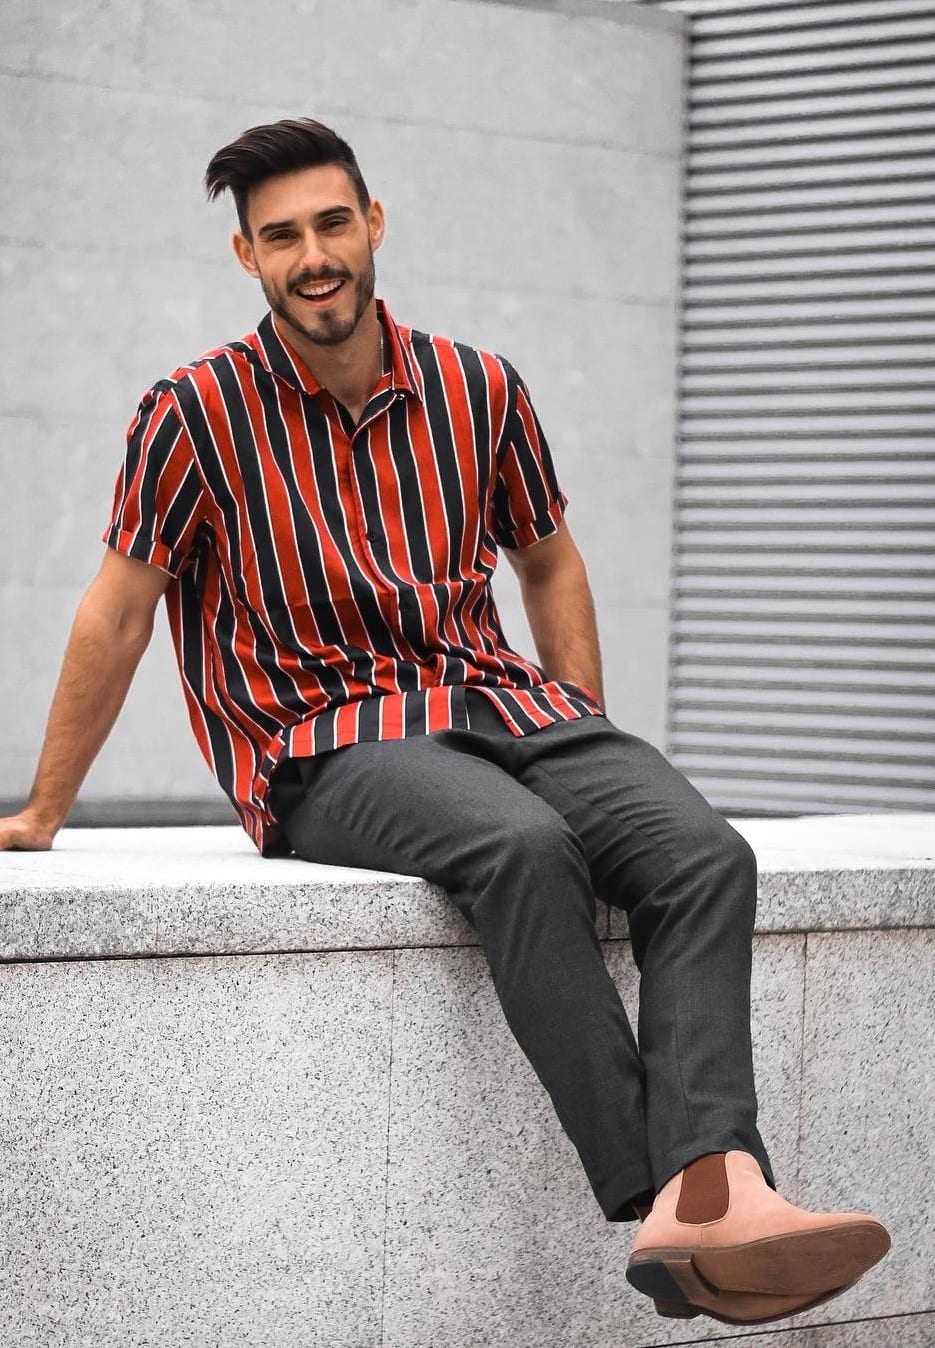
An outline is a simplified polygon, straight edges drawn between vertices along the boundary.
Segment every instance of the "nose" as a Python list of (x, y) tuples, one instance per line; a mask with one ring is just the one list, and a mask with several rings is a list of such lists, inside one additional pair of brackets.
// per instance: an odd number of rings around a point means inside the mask
[(302, 254), (300, 264), (296, 274), (300, 278), (320, 278), (322, 273), (329, 273), (333, 269), (330, 258), (322, 247), (318, 236), (314, 231), (310, 231), (304, 236)]

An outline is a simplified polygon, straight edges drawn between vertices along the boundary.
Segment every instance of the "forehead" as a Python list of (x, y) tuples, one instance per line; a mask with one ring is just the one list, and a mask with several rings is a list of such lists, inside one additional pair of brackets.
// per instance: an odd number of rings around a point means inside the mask
[(269, 221), (291, 218), (306, 218), (327, 207), (342, 204), (359, 211), (356, 192), (346, 171), (341, 165), (327, 164), (275, 176), (250, 189), (248, 206), (251, 228), (255, 232)]

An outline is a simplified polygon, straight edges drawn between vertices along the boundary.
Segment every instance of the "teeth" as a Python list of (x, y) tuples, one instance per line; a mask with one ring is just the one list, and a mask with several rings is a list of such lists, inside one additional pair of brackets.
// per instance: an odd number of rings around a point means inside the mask
[(343, 282), (340, 280), (335, 282), (326, 283), (313, 287), (306, 288), (305, 290), (299, 289), (298, 293), (306, 297), (315, 297), (324, 295), (330, 293), (338, 288)]

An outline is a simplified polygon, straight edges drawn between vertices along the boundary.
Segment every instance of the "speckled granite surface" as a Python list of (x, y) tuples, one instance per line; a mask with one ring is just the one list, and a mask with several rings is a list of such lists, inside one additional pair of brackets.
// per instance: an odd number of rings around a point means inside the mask
[[(752, 1348), (767, 1332), (660, 1318), (622, 1276), (636, 1226), (605, 1223), (549, 1099), (507, 1027), (474, 932), (437, 887), (412, 878), (261, 859), (237, 828), (185, 830), (64, 830), (49, 854), (0, 853), (4, 962), (0, 964), (0, 1140), (4, 1162), (0, 1172), (0, 1342), (21, 1348), (288, 1347), (357, 1348), (616, 1348), (726, 1340)], [(760, 860), (760, 900), (751, 995), (759, 1119), (782, 1195), (813, 1210), (874, 1211), (893, 1233), (892, 1251), (848, 1293), (768, 1331), (779, 1348), (919, 1348), (935, 1342), (935, 1253), (929, 1208), (933, 1129), (931, 1044), (935, 1013), (935, 819), (915, 815), (736, 822)], [(640, 983), (626, 939), (607, 939), (604, 956), (635, 1026)]]
[[(0, 853), (0, 900), (4, 908), (0, 959), (398, 947), (477, 944), (476, 934), (440, 888), (419, 878), (310, 864), (297, 858), (262, 858), (238, 826), (152, 829), (63, 829), (48, 853)], [(810, 931), (935, 925), (935, 815), (882, 815), (732, 821), (754, 848), (759, 862), (758, 932)], [(598, 904), (598, 928), (603, 936), (627, 937), (626, 914), (621, 908)]]

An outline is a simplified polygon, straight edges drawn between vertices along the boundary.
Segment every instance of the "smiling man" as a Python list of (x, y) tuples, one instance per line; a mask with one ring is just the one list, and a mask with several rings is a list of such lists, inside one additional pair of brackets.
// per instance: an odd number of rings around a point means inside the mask
[[(479, 936), (508, 1026), (546, 1089), (607, 1221), (642, 1219), (626, 1275), (665, 1314), (752, 1325), (782, 1318), (839, 1294), (885, 1254), (890, 1236), (870, 1213), (811, 1213), (780, 1198), (758, 1126), (751, 1048), (750, 989), (757, 872), (752, 848), (655, 747), (610, 721), (603, 705), (598, 637), (587, 572), (563, 518), (567, 504), (527, 385), (505, 356), (397, 323), (375, 293), (374, 257), (386, 224), (347, 143), (320, 122), (300, 118), (252, 128), (212, 157), (205, 179), (210, 198), (230, 189), (239, 217), (232, 248), (270, 305), (255, 330), (187, 362), (146, 390), (128, 429), (100, 570), (78, 611), (30, 800), (21, 814), (0, 822), (0, 847), (48, 849), (120, 709), (164, 595), (193, 732), (207, 763), (260, 854), (421, 876), (440, 885)], [(625, 910), (640, 980), (639, 1049), (594, 928), (597, 897)], [(501, 548), (517, 573), (540, 664), (507, 644), (490, 586)]]

